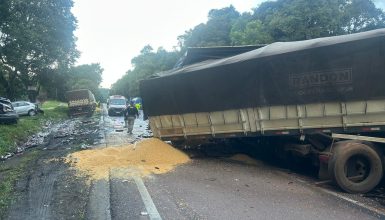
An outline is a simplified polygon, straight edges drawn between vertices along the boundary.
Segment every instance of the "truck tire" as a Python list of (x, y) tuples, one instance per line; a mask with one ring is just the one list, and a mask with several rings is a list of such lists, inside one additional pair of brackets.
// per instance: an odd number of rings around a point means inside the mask
[(374, 148), (362, 143), (356, 142), (346, 142), (338, 144), (335, 148), (331, 159), (328, 166), (329, 173), (333, 181), (343, 190), (350, 193), (367, 193), (376, 187), (382, 179), (383, 173), (383, 169), (381, 157)]

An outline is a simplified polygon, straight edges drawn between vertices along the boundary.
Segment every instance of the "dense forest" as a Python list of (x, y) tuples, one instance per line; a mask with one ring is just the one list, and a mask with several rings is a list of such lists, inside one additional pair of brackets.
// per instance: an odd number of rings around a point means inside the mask
[(232, 6), (220, 9), (209, 10), (207, 22), (199, 24), (178, 37), (178, 45), (174, 51), (166, 51), (160, 47), (156, 52), (149, 46), (144, 47), (140, 54), (131, 60), (133, 68), (127, 71), (125, 75), (112, 86), (112, 93), (123, 94), (127, 96), (139, 96), (138, 85), (139, 81), (147, 78), (157, 72), (172, 69), (178, 58), (182, 56), (189, 47), (237, 46), (246, 45), (267, 44), (279, 41), (292, 41), (339, 35), (360, 32), (385, 27), (385, 12), (375, 6), (374, 2), (370, 0), (278, 0), (274, 1), (265, 1), (250, 12), (240, 13)]

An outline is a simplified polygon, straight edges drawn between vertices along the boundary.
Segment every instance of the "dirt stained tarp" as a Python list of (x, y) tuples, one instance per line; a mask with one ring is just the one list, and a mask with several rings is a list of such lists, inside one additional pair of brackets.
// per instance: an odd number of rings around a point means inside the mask
[(277, 42), (255, 50), (238, 55), (222, 59), (205, 61), (187, 66), (174, 70), (157, 74), (151, 79), (141, 81), (140, 88), (145, 113), (150, 116), (217, 111), (261, 106), (284, 105), (324, 102), (360, 100), (365, 100), (385, 97), (385, 86), (383, 86), (385, 79), (385, 28), (371, 31), (355, 34), (293, 42)]

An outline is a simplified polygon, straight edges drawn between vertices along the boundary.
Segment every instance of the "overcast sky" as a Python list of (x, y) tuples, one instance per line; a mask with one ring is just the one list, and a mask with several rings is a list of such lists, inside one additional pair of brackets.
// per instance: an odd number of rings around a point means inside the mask
[(207, 21), (207, 16), (210, 9), (228, 7), (231, 3), (239, 12), (248, 11), (252, 8), (257, 6), (262, 0), (139, 0), (74, 0), (75, 4), (73, 10), (74, 15), (78, 18), (78, 29), (75, 34), (78, 37), (77, 46), (81, 54), (78, 64), (85, 64), (99, 62), (104, 69), (102, 87), (108, 87), (123, 75), (131, 68), (131, 59), (139, 54), (141, 49), (149, 43), (155, 50), (161, 46), (168, 50), (172, 50), (177, 44), (177, 37), (200, 23)]
[[(265, 0), (107, 0), (74, 0), (75, 4), (73, 10), (74, 15), (78, 18), (78, 28), (75, 34), (78, 38), (77, 45), (78, 49), (82, 54), (77, 64), (100, 63), (104, 69), (102, 87), (109, 88), (111, 84), (115, 82), (131, 68), (131, 59), (139, 54), (141, 49), (149, 43), (155, 50), (161, 46), (168, 50), (172, 50), (177, 44), (177, 37), (186, 31), (203, 22), (207, 22), (207, 16), (210, 9), (217, 9), (229, 6), (231, 4), (240, 12), (249, 11)], [(383, 7), (385, 7), (385, 0), (375, 0)]]
[(385, 0), (374, 0), (375, 3), (377, 7), (379, 7), (383, 9), (385, 9)]

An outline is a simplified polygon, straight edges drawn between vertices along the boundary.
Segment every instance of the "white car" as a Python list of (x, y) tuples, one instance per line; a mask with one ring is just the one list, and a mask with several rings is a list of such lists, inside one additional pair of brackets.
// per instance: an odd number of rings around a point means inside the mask
[(27, 115), (32, 116), (36, 115), (37, 111), (37, 108), (35, 104), (25, 101), (15, 101), (17, 102), (12, 102), (12, 107), (13, 105), (14, 109), (18, 115)]

